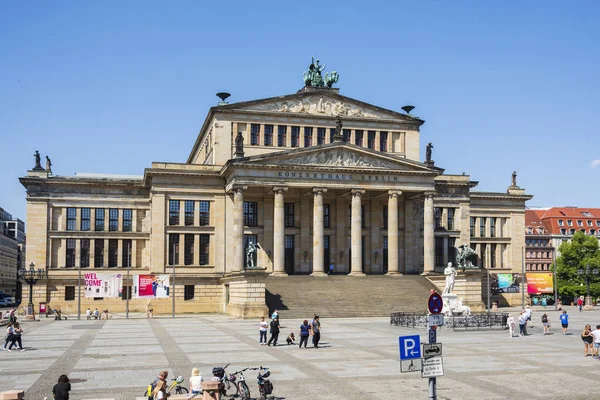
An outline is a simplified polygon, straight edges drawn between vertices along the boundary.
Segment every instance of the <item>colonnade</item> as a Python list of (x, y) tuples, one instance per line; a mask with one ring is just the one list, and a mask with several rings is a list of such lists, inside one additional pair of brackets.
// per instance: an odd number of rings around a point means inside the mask
[[(285, 230), (284, 213), (284, 197), (287, 187), (283, 186), (276, 186), (272, 188), (274, 193), (273, 234), (273, 275), (286, 275), (285, 264), (284, 234)], [(324, 215), (323, 196), (327, 192), (326, 188), (314, 187), (312, 191), (313, 199), (313, 275), (326, 274), (328, 267), (324, 263)], [(361, 211), (362, 199), (365, 189), (350, 189), (351, 201), (351, 260), (349, 274), (355, 276), (365, 275), (362, 271), (362, 218)], [(402, 274), (401, 264), (399, 258), (399, 226), (398, 219), (400, 190), (389, 190), (388, 195), (388, 274)], [(234, 259), (232, 265), (233, 271), (242, 271), (244, 259), (244, 215), (243, 210), (245, 186), (237, 186), (232, 189), (233, 197), (233, 249)], [(426, 192), (424, 203), (424, 273), (434, 272), (434, 224), (433, 193)]]

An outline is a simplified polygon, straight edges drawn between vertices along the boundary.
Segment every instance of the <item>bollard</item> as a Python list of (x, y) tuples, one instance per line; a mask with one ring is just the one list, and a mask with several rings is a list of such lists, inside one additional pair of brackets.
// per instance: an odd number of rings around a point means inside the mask
[(12, 390), (8, 391), (2, 392), (0, 394), (0, 400), (23, 400), (24, 398), (24, 391), (20, 390)]
[(202, 382), (203, 395), (202, 400), (220, 400), (220, 390), (222, 389), (223, 385), (221, 382), (213, 381)]

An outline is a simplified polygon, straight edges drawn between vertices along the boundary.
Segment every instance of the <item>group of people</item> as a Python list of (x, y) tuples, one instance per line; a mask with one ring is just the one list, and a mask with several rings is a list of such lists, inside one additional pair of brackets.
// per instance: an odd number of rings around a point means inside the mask
[[(267, 323), (265, 317), (261, 317), (259, 325), (259, 343), (270, 347), (272, 343), (276, 347), (281, 328), (278, 311), (276, 309), (271, 316), (271, 322)], [(321, 324), (319, 320), (319, 316), (315, 314), (310, 324), (306, 319), (300, 326), (299, 335), (300, 339), (299, 346), (301, 349), (304, 343), (304, 348), (307, 348), (308, 339), (312, 334), (312, 343), (314, 348), (318, 348), (321, 330)], [(296, 335), (291, 331), (286, 340), (287, 345), (296, 345)], [(271, 335), (267, 342), (267, 332), (269, 331)]]
[(584, 356), (586, 357), (591, 356), (596, 359), (600, 358), (599, 354), (600, 344), (600, 325), (596, 325), (596, 329), (592, 331), (591, 325), (587, 324), (584, 329), (581, 336), (582, 340), (584, 343)]
[[(518, 317), (519, 332), (519, 336), (528, 336), (527, 327), (533, 327), (532, 322), (532, 311), (528, 305), (526, 308), (521, 311)], [(562, 327), (563, 336), (567, 334), (569, 322), (569, 317), (566, 310), (558, 317)], [(551, 324), (547, 313), (543, 313), (541, 320), (543, 327), (543, 334), (549, 336)], [(514, 332), (516, 323), (515, 319), (510, 313), (507, 319), (507, 323), (509, 330), (509, 335), (511, 338), (515, 336)]]
[(96, 320), (100, 319), (102, 320), (106, 320), (110, 319), (108, 309), (102, 311), (101, 315), (96, 307), (93, 313), (89, 307), (86, 311), (86, 319), (89, 320), (93, 319)]
[(3, 348), (4, 351), (12, 352), (12, 347), (18, 345), (18, 350), (25, 351), (22, 344), (22, 338), (23, 330), (20, 325), (16, 320), (9, 322), (6, 332), (5, 338), (5, 342)]

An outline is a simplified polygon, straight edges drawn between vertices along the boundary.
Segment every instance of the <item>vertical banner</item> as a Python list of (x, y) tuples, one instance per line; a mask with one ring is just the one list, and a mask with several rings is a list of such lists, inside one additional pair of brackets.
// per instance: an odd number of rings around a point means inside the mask
[(121, 297), (122, 295), (123, 281), (123, 274), (107, 274), (85, 273), (84, 293), (86, 298), (102, 298)]
[(169, 286), (170, 279), (168, 274), (154, 275), (135, 275), (133, 282), (133, 298), (168, 298), (170, 289)]
[(527, 285), (527, 294), (553, 294), (553, 273), (547, 272), (540, 273), (526, 273)]

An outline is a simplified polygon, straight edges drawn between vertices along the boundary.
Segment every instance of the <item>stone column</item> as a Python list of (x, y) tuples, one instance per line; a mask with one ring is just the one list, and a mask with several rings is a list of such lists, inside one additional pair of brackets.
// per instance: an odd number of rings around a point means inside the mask
[(233, 250), (233, 255), (232, 272), (238, 272), (243, 270), (244, 254), (244, 246), (243, 241), (244, 227), (243, 202), (244, 204), (243, 192), (246, 187), (233, 187), (233, 225), (232, 234), (233, 244), (232, 242)]
[(285, 275), (285, 261), (284, 254), (285, 256), (284, 239), (285, 234), (284, 231), (285, 227), (284, 222), (284, 194), (288, 187), (273, 187), (274, 195), (273, 237), (273, 275)]
[(399, 255), (398, 240), (399, 231), (398, 220), (398, 197), (403, 192), (390, 190), (388, 193), (388, 236), (388, 274), (392, 275), (400, 273), (398, 253)]
[(325, 274), (324, 258), (324, 218), (323, 195), (328, 189), (320, 188), (313, 188), (314, 199), (313, 212), (313, 266), (312, 275), (321, 275)]
[(358, 189), (352, 189), (351, 218), (351, 256), (350, 275), (365, 275), (362, 271), (362, 230), (361, 207), (361, 198), (365, 191)]
[(428, 274), (434, 272), (434, 220), (433, 193), (426, 193), (424, 203), (424, 274)]

